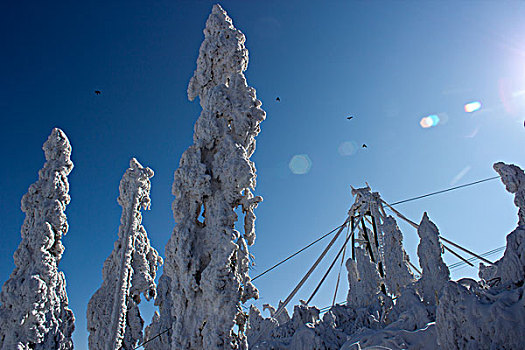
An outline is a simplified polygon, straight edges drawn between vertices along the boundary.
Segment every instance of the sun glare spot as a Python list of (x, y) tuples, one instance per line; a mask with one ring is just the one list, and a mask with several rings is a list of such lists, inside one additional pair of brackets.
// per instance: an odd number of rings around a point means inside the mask
[(464, 108), (465, 112), (470, 113), (472, 113), (479, 110), (481, 107), (481, 103), (478, 101), (472, 101), (474, 102), (470, 102), (464, 105)]
[(308, 173), (310, 171), (312, 164), (312, 162), (308, 156), (308, 155), (304, 154), (300, 154), (298, 155), (294, 155), (290, 161), (289, 163), (289, 167), (293, 174), (297, 174), (299, 175)]

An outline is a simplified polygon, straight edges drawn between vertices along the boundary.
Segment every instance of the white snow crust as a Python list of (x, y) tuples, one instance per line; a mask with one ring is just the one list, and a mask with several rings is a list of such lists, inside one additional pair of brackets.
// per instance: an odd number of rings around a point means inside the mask
[(64, 249), (61, 240), (68, 230), (68, 225), (65, 210), (70, 201), (69, 188), (67, 177), (73, 168), (70, 143), (62, 130), (55, 128), (43, 146), (46, 162), (39, 172), (39, 178), (22, 198), (21, 209), (26, 215), (21, 231), (22, 240), (14, 254), (15, 268), (3, 286), (0, 295), (0, 350), (58, 349), (60, 350), (73, 349), (71, 337), (74, 327), (74, 316), (68, 305), (65, 276), (58, 268)]
[[(251, 194), (255, 187), (256, 169), (250, 158), (255, 150), (255, 137), (259, 132), (259, 123), (266, 117), (253, 88), (248, 86), (244, 75), (248, 62), (248, 53), (244, 45), (245, 36), (233, 26), (232, 21), (219, 5), (214, 5), (204, 30), (205, 38), (200, 48), (197, 67), (188, 87), (188, 96), (191, 101), (198, 96), (203, 110), (195, 125), (194, 142), (183, 154), (179, 166), (174, 175), (173, 192), (175, 196), (173, 207), (174, 218), (177, 224), (166, 247), (164, 272), (159, 283), (159, 292), (156, 302), (160, 310), (146, 331), (148, 339), (168, 329), (166, 333), (147, 344), (146, 349), (247, 349), (247, 343), (244, 331), (247, 314), (242, 311), (241, 304), (252, 298), (258, 298), (258, 292), (248, 277), (249, 255), (248, 247), (254, 243), (255, 237), (254, 225), (255, 219), (254, 210), (262, 198)], [(240, 206), (244, 215), (244, 233), (235, 230), (235, 223), (238, 219), (235, 209)]]
[(105, 350), (134, 349), (138, 342), (142, 341), (144, 321), (141, 317), (138, 306), (141, 301), (141, 294), (148, 300), (156, 296), (156, 285), (154, 281), (157, 269), (162, 263), (162, 259), (155, 249), (151, 247), (145, 228), (141, 224), (142, 220), (141, 209), (149, 209), (151, 200), (149, 196), (151, 185), (150, 179), (154, 174), (150, 168), (144, 167), (133, 157), (120, 183), (119, 188), (120, 195), (117, 200), (122, 209), (121, 222), (118, 234), (118, 238), (110, 255), (106, 260), (103, 267), (103, 283), (89, 301), (87, 311), (87, 326), (90, 333), (89, 338), (89, 349), (94, 350)]

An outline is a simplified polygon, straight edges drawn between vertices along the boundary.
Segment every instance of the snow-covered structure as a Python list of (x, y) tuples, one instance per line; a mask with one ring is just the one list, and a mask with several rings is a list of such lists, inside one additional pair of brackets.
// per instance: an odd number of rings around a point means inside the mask
[(150, 168), (144, 167), (133, 157), (120, 183), (119, 190), (120, 194), (117, 200), (122, 209), (121, 223), (119, 229), (118, 238), (110, 255), (106, 260), (103, 267), (103, 283), (89, 301), (87, 311), (87, 326), (90, 333), (89, 338), (89, 349), (94, 350), (107, 350), (134, 349), (138, 342), (142, 341), (144, 322), (140, 315), (138, 306), (141, 300), (141, 294), (148, 300), (156, 296), (156, 285), (154, 281), (157, 269), (162, 263), (162, 259), (150, 244), (145, 228), (141, 224), (142, 220), (141, 209), (150, 209), (150, 197), (149, 197), (153, 172)]
[[(386, 215), (380, 195), (367, 187), (359, 189), (352, 189), (352, 194), (356, 197), (349, 213), (351, 220), (359, 230), (352, 256), (346, 263), (349, 287), (346, 305), (336, 305), (329, 309), (321, 319), (317, 308), (304, 305), (295, 306), (292, 318), (283, 322), (272, 317), (263, 318), (258, 310), (252, 307), (249, 320), (248, 335), (251, 349), (278, 349), (303, 350), (312, 349), (357, 349), (376, 346), (392, 349), (413, 348), (427, 349), (437, 347), (434, 321), (436, 297), (449, 278), (448, 269), (441, 259), (441, 249), (438, 230), (425, 213), (420, 224), (416, 225), (421, 241), (418, 248), (419, 263), (423, 268), (422, 275), (417, 281), (409, 268), (410, 262), (402, 244), (402, 235), (394, 218)], [(365, 226), (365, 221), (369, 222), (372, 228)]]
[[(262, 317), (261, 312), (252, 306), (250, 312), (248, 335), (251, 349), (288, 349), (292, 350), (321, 349), (357, 350), (366, 348), (383, 349), (524, 349), (523, 336), (525, 328), (525, 173), (518, 166), (496, 163), (493, 168), (499, 173), (508, 191), (515, 194), (515, 203), (518, 208), (518, 227), (507, 236), (507, 246), (503, 257), (492, 266), (480, 265), (480, 282), (465, 278), (458, 281), (450, 281), (450, 272), (442, 258), (442, 246), (438, 229), (429, 219), (426, 212), (419, 224), (409, 223), (417, 228), (420, 241), (417, 251), (422, 272), (418, 279), (408, 270), (410, 263), (402, 247), (402, 235), (393, 217), (384, 214), (379, 195), (370, 191), (368, 187), (351, 191), (356, 197), (350, 213), (354, 219), (359, 219), (362, 224), (358, 237), (353, 259), (347, 261), (349, 289), (346, 305), (336, 305), (329, 309), (321, 319), (317, 308), (304, 305), (296, 306), (291, 320), (277, 320), (273, 313), (267, 318)], [(378, 229), (369, 230), (364, 226), (363, 215), (372, 215), (372, 227), (377, 223)], [(380, 244), (374, 249), (374, 242), (376, 238)], [(399, 216), (407, 220), (401, 214), (390, 207)], [(379, 263), (384, 266), (383, 275)], [(387, 289), (380, 288), (383, 282)]]
[[(179, 166), (174, 175), (173, 192), (175, 196), (173, 207), (174, 218), (177, 224), (166, 247), (164, 271), (159, 283), (159, 292), (156, 302), (160, 310), (147, 330), (147, 340), (163, 332), (163, 334), (145, 346), (150, 349), (246, 349), (247, 345), (244, 329), (247, 316), (242, 310), (241, 304), (252, 298), (258, 298), (258, 291), (252, 284), (248, 275), (249, 257), (248, 247), (255, 242), (254, 220), (254, 209), (263, 198), (251, 194), (255, 186), (256, 170), (250, 158), (255, 150), (255, 137), (259, 132), (259, 123), (264, 120), (265, 114), (253, 88), (248, 86), (244, 75), (248, 62), (248, 52), (244, 46), (245, 36), (233, 26), (232, 21), (219, 5), (214, 5), (204, 30), (205, 38), (200, 48), (196, 69), (188, 88), (188, 96), (191, 101), (198, 96), (203, 110), (195, 125), (194, 142), (183, 154)], [(234, 227), (238, 218), (235, 210), (240, 207), (244, 216), (244, 232), (240, 233)]]
[(39, 178), (22, 198), (21, 209), (26, 215), (21, 231), (22, 241), (14, 254), (15, 269), (3, 286), (0, 295), (0, 350), (56, 349), (60, 350), (73, 349), (71, 337), (74, 327), (74, 316), (68, 305), (65, 276), (58, 268), (64, 249), (61, 240), (68, 230), (67, 218), (65, 214), (66, 205), (70, 202), (68, 176), (74, 166), (71, 160), (71, 146), (63, 130), (55, 128), (43, 146), (46, 162), (39, 172)]

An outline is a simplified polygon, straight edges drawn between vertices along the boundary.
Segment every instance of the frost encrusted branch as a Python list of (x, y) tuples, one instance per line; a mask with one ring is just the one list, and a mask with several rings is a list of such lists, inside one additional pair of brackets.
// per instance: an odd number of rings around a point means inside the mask
[[(244, 35), (232, 25), (232, 21), (219, 5), (214, 5), (204, 30), (205, 38), (200, 48), (197, 67), (188, 87), (188, 96), (191, 101), (198, 96), (203, 110), (195, 125), (194, 142), (183, 154), (179, 166), (174, 175), (173, 192), (175, 196), (173, 207), (174, 218), (177, 224), (166, 248), (166, 262), (161, 280), (163, 291), (156, 300), (161, 313), (154, 316), (154, 321), (147, 331), (147, 336), (151, 337), (167, 329), (172, 329), (165, 335), (145, 345), (149, 349), (246, 349), (247, 345), (244, 329), (247, 316), (241, 309), (241, 303), (259, 296), (248, 275), (249, 259), (248, 247), (255, 241), (254, 223), (255, 219), (254, 210), (262, 198), (251, 194), (255, 187), (256, 169), (250, 158), (255, 150), (255, 136), (260, 132), (259, 123), (266, 117), (253, 88), (248, 86), (243, 73), (248, 65), (248, 53), (244, 45)], [(238, 219), (235, 210), (239, 206), (244, 214), (244, 234), (235, 230), (235, 223)], [(235, 324), (239, 331), (234, 333)]]
[(142, 218), (141, 209), (150, 209), (150, 179), (153, 175), (153, 171), (149, 168), (142, 166), (137, 160), (133, 158), (120, 183), (118, 202), (122, 207), (121, 223), (114, 249), (105, 262), (103, 268), (103, 283), (90, 300), (87, 311), (87, 323), (90, 334), (89, 339), (89, 349), (94, 350), (106, 350), (133, 349), (142, 338), (143, 321), (138, 308), (141, 293), (148, 300), (156, 296), (156, 286), (154, 281), (157, 269), (162, 263), (162, 259), (150, 244), (146, 231), (141, 224)]
[(67, 177), (74, 165), (70, 159), (71, 147), (65, 133), (56, 127), (43, 146), (46, 162), (40, 171), (38, 181), (31, 185), (27, 194), (23, 195), (21, 208), (26, 215), (21, 231), (22, 241), (14, 254), (15, 268), (10, 277), (3, 286), (0, 295), (0, 350), (56, 349), (60, 350), (73, 349), (71, 335), (74, 329), (74, 316), (68, 305), (65, 276), (58, 268), (64, 249), (61, 240), (68, 230), (67, 218), (64, 212), (67, 205), (70, 201), (69, 188)]

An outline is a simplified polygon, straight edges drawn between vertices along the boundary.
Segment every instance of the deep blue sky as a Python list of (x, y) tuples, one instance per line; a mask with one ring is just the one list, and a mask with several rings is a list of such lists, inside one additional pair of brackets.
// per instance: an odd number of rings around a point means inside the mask
[[(525, 166), (523, 152), (525, 145), (525, 2), (450, 2), (274, 1), (222, 1), (237, 28), (245, 33), (251, 58), (246, 76), (267, 113), (254, 157), (258, 171), (257, 193), (265, 198), (257, 210), (257, 240), (253, 250), (257, 264), (254, 275), (342, 222), (352, 200), (348, 186), (362, 187), (366, 181), (390, 202), (494, 175), (492, 163), (500, 160)], [(75, 168), (69, 178), (72, 200), (67, 209), (70, 231), (63, 241), (66, 249), (60, 268), (66, 273), (70, 305), (76, 315), (75, 348), (87, 349), (85, 315), (88, 299), (101, 284), (101, 268), (116, 238), (121, 210), (116, 201), (119, 181), (132, 156), (156, 172), (152, 182), (152, 211), (144, 213), (144, 224), (154, 246), (161, 254), (173, 228), (171, 182), (182, 152), (192, 143), (193, 125), (201, 110), (198, 102), (188, 102), (185, 90), (195, 67), (205, 22), (213, 1), (173, 1), (5, 2), (0, 3), (0, 104), (1, 118), (0, 157), (4, 164), (0, 180), (0, 223), (0, 284), (6, 281), (13, 268), (12, 255), (19, 243), (23, 216), (19, 202), (45, 161), (41, 147), (53, 127), (63, 128), (72, 143)], [(443, 235), (480, 253), (503, 245), (517, 220), (512, 198), (497, 180), (397, 207), (417, 223), (426, 210)], [(319, 246), (255, 282), (262, 296), (259, 305), (284, 299), (323, 247)], [(295, 154), (307, 154), (313, 163), (309, 173), (295, 176), (287, 166)], [(321, 307), (331, 303), (334, 281), (332, 277), (312, 302)], [(414, 263), (417, 240), (415, 230), (402, 225), (408, 250)], [(342, 142), (366, 143), (368, 148), (345, 157), (339, 152)], [(418, 121), (429, 114), (437, 114), (442, 121), (434, 128), (422, 129)], [(306, 300), (330, 259), (297, 296)], [(482, 109), (471, 114), (464, 113), (465, 102), (481, 101)], [(475, 276), (476, 270), (468, 268), (455, 272), (453, 277)], [(146, 307), (146, 322), (150, 321), (152, 307)], [(458, 260), (445, 254), (447, 263)], [(344, 300), (346, 284), (338, 299)]]

